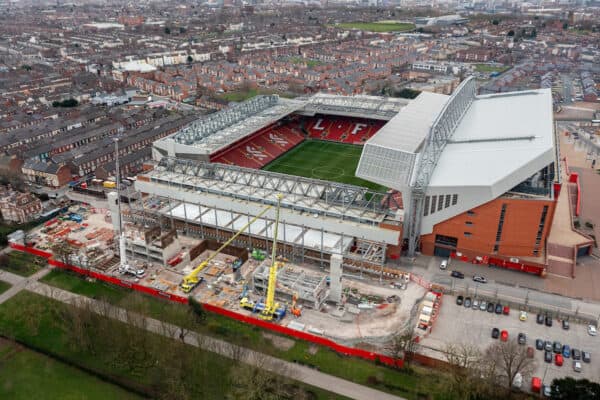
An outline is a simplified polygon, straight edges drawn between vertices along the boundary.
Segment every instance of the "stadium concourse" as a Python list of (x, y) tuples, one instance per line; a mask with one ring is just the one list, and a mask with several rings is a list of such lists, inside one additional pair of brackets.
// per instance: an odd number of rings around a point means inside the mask
[[(139, 176), (135, 189), (180, 205), (195, 205), (207, 218), (200, 220), (184, 215), (170, 216), (186, 223), (182, 226), (203, 225), (202, 234), (221, 239), (235, 232), (237, 218), (248, 220), (266, 204), (274, 204), (277, 192), (284, 195), (282, 215), (284, 230), (282, 251), (289, 257), (315, 260), (322, 265), (327, 264), (331, 254), (342, 253), (345, 267), (381, 273), (386, 262), (404, 253), (412, 256), (415, 252), (489, 263), (542, 275), (548, 266), (546, 243), (561, 187), (550, 90), (538, 90), (482, 96), (476, 95), (474, 81), (470, 77), (450, 96), (425, 92), (412, 100), (370, 96), (340, 96), (321, 94), (306, 98), (284, 99), (277, 96), (259, 96), (193, 122), (175, 133), (154, 143), (152, 155), (158, 167)], [(266, 229), (251, 234), (265, 237), (274, 215), (267, 213), (264, 217)], [(572, 254), (580, 254), (590, 250), (577, 244)], [(227, 214), (232, 218), (217, 218)]]

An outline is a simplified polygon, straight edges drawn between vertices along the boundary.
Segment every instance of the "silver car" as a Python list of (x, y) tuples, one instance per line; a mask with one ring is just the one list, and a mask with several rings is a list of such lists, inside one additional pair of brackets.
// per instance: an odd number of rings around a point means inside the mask
[(475, 310), (479, 309), (479, 300), (475, 299), (474, 299), (472, 303), (472, 309)]
[(482, 311), (486, 311), (487, 307), (487, 302), (485, 301), (481, 301), (479, 308)]

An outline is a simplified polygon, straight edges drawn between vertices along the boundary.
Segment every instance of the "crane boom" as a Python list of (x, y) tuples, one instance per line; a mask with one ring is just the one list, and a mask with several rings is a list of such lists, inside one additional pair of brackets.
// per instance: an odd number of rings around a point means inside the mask
[(258, 214), (254, 217), (246, 224), (239, 230), (229, 239), (224, 243), (213, 253), (205, 260), (201, 262), (198, 266), (187, 275), (183, 279), (181, 286), (182, 290), (187, 293), (191, 291), (194, 287), (199, 282), (198, 275), (208, 264), (211, 261), (224, 249), (230, 244), (242, 233), (252, 224), (258, 219), (264, 215), (268, 210), (272, 208), (272, 205), (268, 205)]
[(280, 210), (280, 206), (282, 195), (278, 193), (277, 200), (277, 205), (275, 223), (271, 257), (271, 264), (269, 272), (268, 286), (267, 291), (265, 305), (262, 315), (267, 318), (272, 318), (273, 315), (278, 307), (278, 304), (275, 303), (275, 297), (277, 274), (278, 261), (276, 259), (278, 229)]

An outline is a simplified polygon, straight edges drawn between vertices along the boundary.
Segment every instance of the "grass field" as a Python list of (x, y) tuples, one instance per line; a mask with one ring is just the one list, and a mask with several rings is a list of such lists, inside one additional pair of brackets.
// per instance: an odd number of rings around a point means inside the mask
[(415, 29), (415, 25), (410, 23), (386, 22), (351, 22), (347, 23), (340, 23), (335, 25), (335, 27), (350, 29), (357, 29), (366, 31), (377, 32), (399, 32), (410, 31)]
[(499, 72), (503, 72), (505, 71), (510, 67), (506, 66), (495, 66), (487, 64), (476, 64), (474, 69), (478, 72), (486, 73)]
[(2, 281), (0, 281), (0, 294), (4, 292), (10, 288), (11, 286), (10, 284)]
[(0, 398), (16, 400), (42, 399), (89, 400), (120, 399), (141, 399), (141, 397), (75, 368), (62, 363), (51, 358), (27, 349), (6, 340), (0, 340)]
[(385, 188), (377, 184), (363, 180), (355, 176), (355, 172), (363, 147), (348, 144), (311, 140), (307, 140), (302, 143), (264, 167), (264, 170), (311, 178), (315, 178), (366, 187), (376, 190), (384, 190)]
[(27, 277), (32, 275), (43, 268), (46, 264), (46, 260), (42, 258), (18, 251), (12, 251), (7, 254), (6, 262), (0, 263), (0, 269), (16, 274)]

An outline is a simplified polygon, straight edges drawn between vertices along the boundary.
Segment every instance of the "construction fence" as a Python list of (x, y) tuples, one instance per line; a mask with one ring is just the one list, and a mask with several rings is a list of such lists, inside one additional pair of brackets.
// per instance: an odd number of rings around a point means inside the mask
[[(330, 339), (305, 332), (293, 329), (212, 305), (203, 302), (203, 307), (206, 311), (234, 319), (241, 322), (269, 330), (276, 333), (289, 336), (328, 348), (342, 355), (355, 357), (381, 363), (388, 366), (399, 368), (403, 367), (403, 360), (394, 358), (389, 356), (361, 349), (341, 345)], [(183, 304), (189, 303), (187, 298), (134, 283), (86, 269), (67, 264), (52, 258), (52, 253), (10, 242), (10, 247), (16, 250), (26, 252), (47, 259), (49, 264), (55, 267), (68, 270), (105, 282), (163, 299)]]

